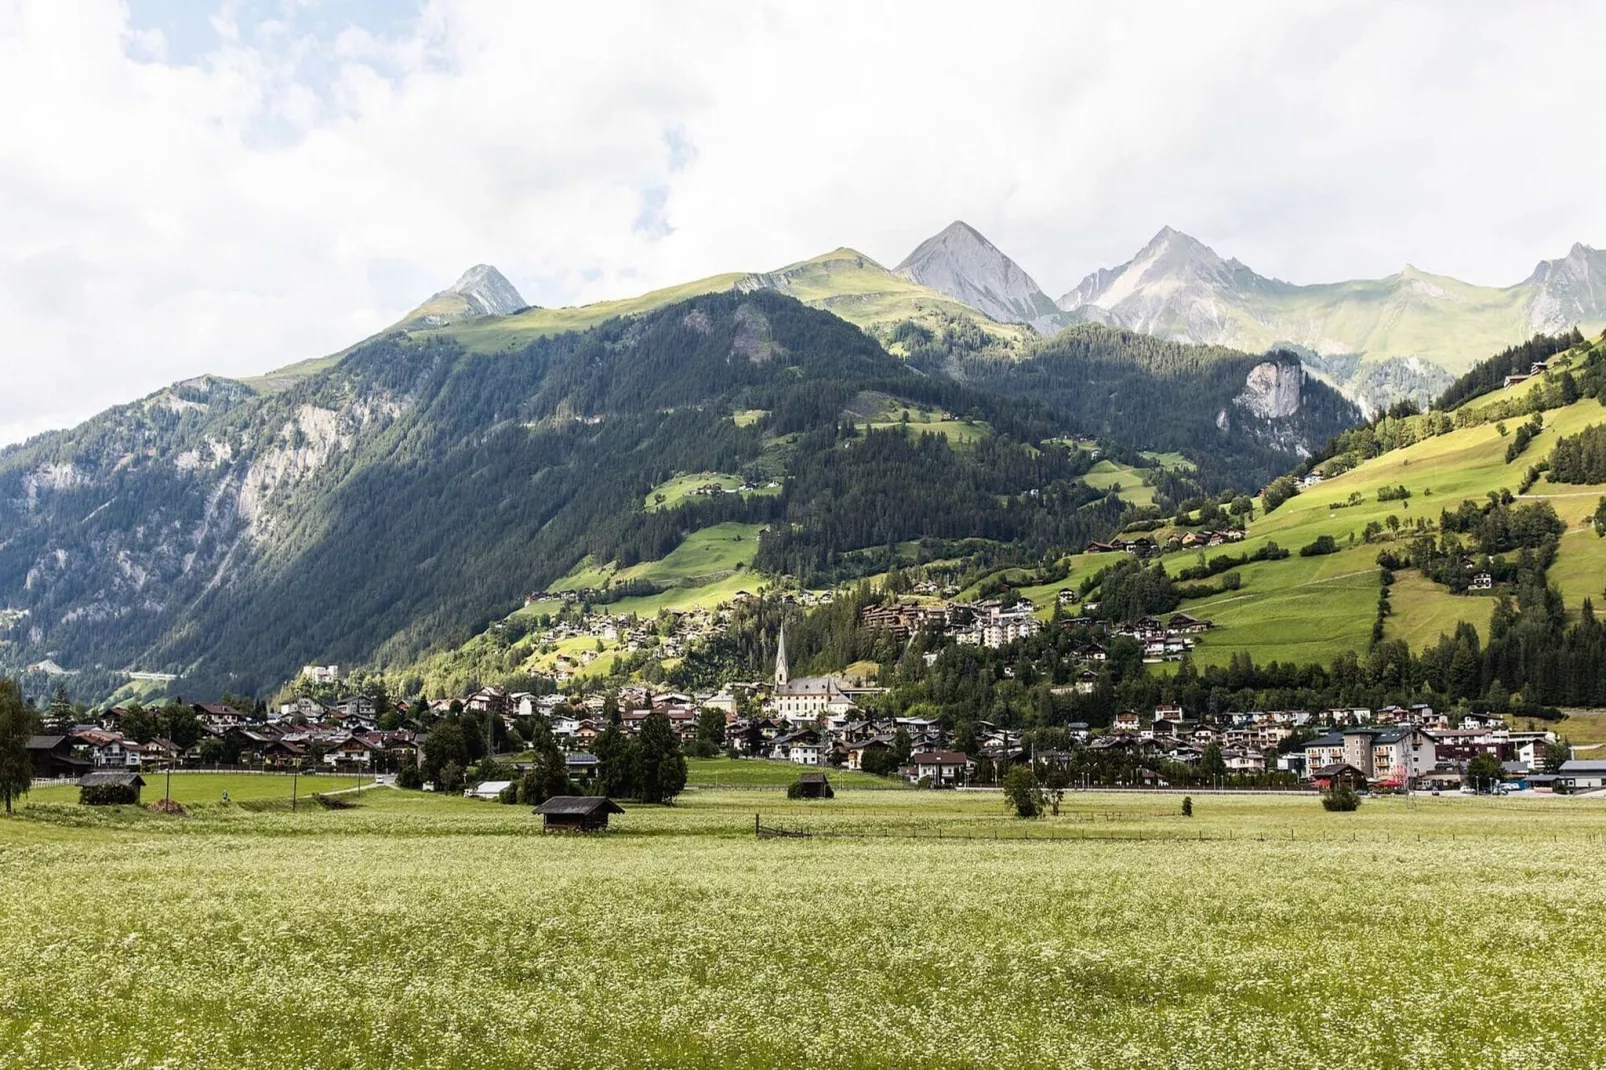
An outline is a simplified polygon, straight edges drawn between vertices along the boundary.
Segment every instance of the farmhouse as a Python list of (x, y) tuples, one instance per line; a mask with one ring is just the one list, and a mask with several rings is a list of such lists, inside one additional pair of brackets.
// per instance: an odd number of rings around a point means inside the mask
[(63, 735), (35, 735), (26, 740), (26, 747), (32, 767), (32, 777), (39, 779), (51, 779), (82, 775), (92, 767), (90, 761), (73, 755), (73, 738)]
[(607, 829), (610, 814), (624, 814), (624, 810), (605, 796), (553, 796), (532, 811), (543, 816), (543, 830), (549, 832), (586, 832)]
[(933, 786), (956, 786), (965, 783), (973, 765), (965, 754), (953, 751), (929, 751), (913, 755), (910, 762), (914, 769), (912, 780), (928, 779)]

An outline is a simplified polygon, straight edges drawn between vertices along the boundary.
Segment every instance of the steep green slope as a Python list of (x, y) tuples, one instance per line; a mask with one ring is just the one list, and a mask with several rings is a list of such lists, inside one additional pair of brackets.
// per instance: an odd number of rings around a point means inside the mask
[[(917, 375), (846, 321), (763, 290), (714, 294), (636, 318), (615, 318), (586, 333), (560, 333), (490, 358), (467, 350), (450, 334), (413, 339), (396, 334), (359, 347), (331, 369), (270, 395), (219, 381), (179, 388), (0, 457), (0, 598), (15, 614), (1, 656), (9, 668), (50, 657), (72, 669), (181, 671), (190, 690), (271, 688), (307, 661), (393, 660), (472, 633), (587, 557), (623, 568), (669, 555), (689, 532), (724, 522), (777, 524), (764, 567), (811, 574), (855, 568), (842, 552), (916, 538), (980, 535), (1038, 546), (1075, 544), (1112, 525), (1119, 504), (1079, 511), (1102, 495), (1076, 482), (1088, 463), (1078, 450), (1023, 445), (1045, 442), (1063, 429), (1040, 409)], [(838, 417), (866, 392), (904, 399), (915, 410), (975, 413), (1000, 439), (956, 445), (943, 435), (859, 427)], [(648, 493), (681, 472), (731, 472), (780, 464), (789, 475), (783, 495), (729, 495), (649, 512)]]
[[(1437, 533), (1441, 514), (1465, 501), (1484, 504), (1490, 493), (1519, 492), (1529, 468), (1546, 462), (1558, 439), (1606, 422), (1606, 408), (1593, 396), (1543, 411), (1544, 429), (1521, 456), (1506, 460), (1520, 416), (1510, 417), (1506, 435), (1501, 433), (1503, 406), (1525, 408), (1566, 372), (1578, 376), (1606, 361), (1606, 345), (1596, 344), (1555, 359), (1550, 375), (1470, 402), (1466, 426), (1457, 429), (1439, 414), (1383, 423), (1382, 430), (1404, 442), (1302, 492), (1266, 515), (1263, 499), (1244, 543), (1203, 555), (1252, 553), (1272, 540), (1295, 554), (1285, 560), (1261, 562), (1239, 568), (1242, 587), (1207, 599), (1185, 602), (1182, 607), (1219, 625), (1199, 644), (1197, 661), (1224, 665), (1235, 652), (1249, 653), (1258, 661), (1325, 661), (1341, 651), (1367, 649), (1377, 608), (1380, 551), (1407, 556), (1417, 522)], [(1606, 484), (1556, 484), (1541, 476), (1515, 503), (1547, 502), (1567, 528), (1546, 578), (1558, 588), (1568, 610), (1575, 615), (1585, 599), (1606, 598), (1606, 539), (1598, 538), (1590, 521), (1606, 491)], [(1501, 590), (1457, 594), (1409, 569), (1400, 569), (1384, 634), (1419, 648), (1465, 620), (1487, 634), (1491, 610)], [(1111, 561), (1108, 554), (1078, 557), (1069, 585)], [(1303, 558), (1296, 552), (1325, 535), (1336, 541), (1337, 553)], [(1197, 563), (1200, 553), (1180, 550), (1163, 557), (1169, 572)], [(1379, 492), (1404, 486), (1411, 497), (1391, 499)], [(1053, 592), (1036, 592), (1037, 600), (1048, 606)]]

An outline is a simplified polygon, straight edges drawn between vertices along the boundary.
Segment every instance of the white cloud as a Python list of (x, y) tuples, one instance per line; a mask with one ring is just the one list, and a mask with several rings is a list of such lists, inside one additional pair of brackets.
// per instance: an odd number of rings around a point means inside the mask
[(1089, 270), (1122, 261), (1166, 222), (1265, 272), (1302, 282), (1391, 272), (1404, 262), (1482, 282), (1511, 283), (1576, 240), (1605, 242), (1589, 57), (1572, 49), (1606, 37), (1600, 5), (1326, 3), (970, 4), (573, 5), (434, 0), (398, 36), (355, 27), (321, 38), (298, 33), (291, 21), (244, 25), (235, 4), (218, 10), (213, 50), (191, 66), (113, 0), (0, 0), (0, 205), (0, 315), (5, 323), (0, 443), (203, 371), (243, 375), (334, 350), (391, 321), (472, 262), (494, 262), (537, 304), (596, 300), (728, 270), (769, 268), (847, 243), (889, 263), (956, 216), (973, 222), (1057, 296)]

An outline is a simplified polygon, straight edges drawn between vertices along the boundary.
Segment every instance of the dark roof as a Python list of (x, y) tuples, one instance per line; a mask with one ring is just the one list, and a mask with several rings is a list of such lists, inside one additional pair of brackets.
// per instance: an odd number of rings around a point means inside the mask
[(930, 751), (913, 755), (910, 760), (911, 764), (918, 765), (962, 765), (967, 764), (969, 760), (964, 753), (952, 751)]
[(819, 772), (808, 772), (801, 774), (798, 778), (798, 783), (828, 783), (827, 774)]
[(77, 783), (79, 787), (89, 787), (103, 785), (145, 786), (145, 782), (142, 777), (134, 773), (101, 772), (88, 774), (80, 778)]
[(593, 753), (571, 753), (565, 757), (565, 761), (566, 765), (591, 765), (600, 764), (600, 760)]
[(26, 750), (53, 750), (69, 738), (63, 735), (35, 735), (29, 737), (26, 743)]
[(1340, 747), (1345, 743), (1341, 733), (1329, 733), (1309, 741), (1302, 745), (1304, 749), (1320, 747), (1325, 748)]
[(589, 815), (598, 813), (611, 814), (622, 814), (626, 812), (605, 796), (554, 796), (535, 808), (534, 813), (546, 815)]
[(1581, 760), (1573, 759), (1563, 763), (1559, 771), (1562, 775), (1589, 774), (1606, 774), (1606, 760)]

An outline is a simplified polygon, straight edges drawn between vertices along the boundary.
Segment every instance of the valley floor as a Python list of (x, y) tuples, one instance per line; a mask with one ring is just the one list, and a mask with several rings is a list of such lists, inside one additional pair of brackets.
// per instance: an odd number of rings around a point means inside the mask
[[(344, 811), (200, 805), (185, 820), (86, 808), (38, 795), (0, 830), (0, 1026), (0, 1066), (870, 1066), (1489, 1067), (1598, 1065), (1606, 1038), (1606, 977), (1598, 967), (1606, 802), (1586, 799), (1374, 798), (1353, 814), (1327, 814), (1313, 797), (1194, 796), (1195, 817), (1181, 817), (1179, 795), (1070, 794), (1061, 816), (1028, 823), (1006, 816), (998, 794), (843, 790), (829, 803), (788, 802), (780, 791), (691, 789), (674, 808), (632, 807), (601, 837), (543, 837), (527, 809), (378, 788)], [(755, 840), (754, 814), (768, 826), (878, 837)]]

